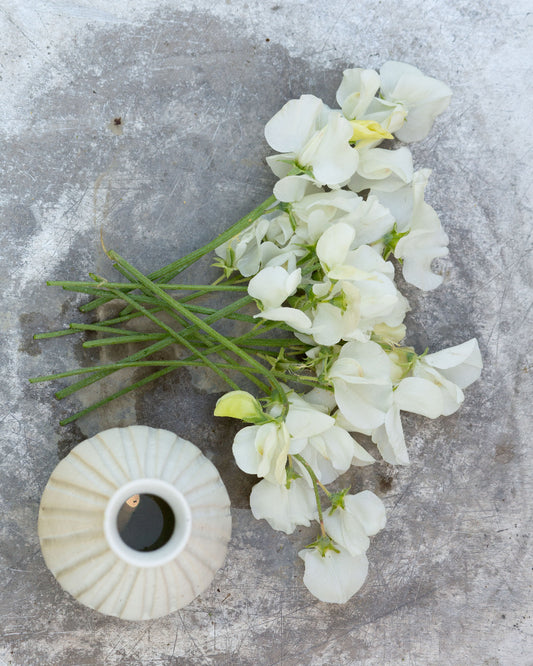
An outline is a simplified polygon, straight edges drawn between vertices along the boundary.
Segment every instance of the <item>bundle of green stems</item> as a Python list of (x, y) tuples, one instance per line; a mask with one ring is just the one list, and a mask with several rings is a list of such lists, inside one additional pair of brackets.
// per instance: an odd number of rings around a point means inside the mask
[[(134, 343), (147, 345), (117, 361), (31, 378), (30, 383), (52, 381), (82, 375), (80, 379), (55, 393), (56, 399), (62, 399), (122, 369), (150, 367), (153, 372), (60, 421), (60, 425), (66, 425), (121, 396), (145, 385), (181, 367), (207, 367), (217, 374), (232, 389), (240, 389), (233, 378), (237, 372), (256, 385), (262, 394), (281, 400), (285, 414), (289, 406), (280, 380), (295, 382), (310, 387), (320, 386), (319, 378), (308, 373), (299, 374), (292, 369), (288, 378), (285, 361), (293, 360), (294, 369), (303, 367), (297, 361), (309, 347), (295, 338), (285, 324), (257, 319), (241, 310), (254, 301), (247, 293), (247, 279), (223, 275), (212, 284), (180, 284), (169, 282), (208, 253), (240, 233), (263, 215), (276, 209), (276, 200), (272, 195), (251, 212), (203, 247), (148, 275), (143, 274), (114, 251), (105, 251), (126, 282), (111, 282), (91, 273), (89, 281), (47, 281), (48, 285), (92, 296), (92, 300), (79, 307), (80, 312), (90, 312), (117, 298), (123, 302), (123, 308), (117, 316), (93, 324), (73, 323), (67, 329), (37, 334), (33, 338), (39, 340), (83, 332), (100, 333), (100, 338), (85, 341), (82, 347), (89, 348)], [(237, 299), (220, 309), (196, 304), (197, 299), (217, 292), (234, 293)], [(237, 336), (222, 335), (213, 325), (227, 319), (251, 324), (249, 330)], [(152, 357), (171, 345), (179, 344), (189, 351), (189, 355), (178, 360), (158, 360)], [(122, 326), (137, 318), (149, 319), (157, 328), (156, 332), (140, 332)], [(279, 330), (286, 331), (287, 337), (279, 337)], [(280, 368), (280, 358), (284, 361), (284, 370)], [(166, 323), (170, 317), (173, 325)]]

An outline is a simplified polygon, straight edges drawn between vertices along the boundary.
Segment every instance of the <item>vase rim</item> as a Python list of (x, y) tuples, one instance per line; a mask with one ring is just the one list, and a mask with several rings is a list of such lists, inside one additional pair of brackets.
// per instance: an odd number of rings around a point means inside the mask
[[(184, 549), (190, 536), (192, 525), (192, 517), (189, 505), (183, 494), (173, 485), (159, 478), (144, 477), (127, 482), (119, 487), (110, 498), (104, 511), (104, 534), (110, 548), (120, 559), (130, 565), (145, 568), (159, 567), (175, 559)], [(175, 524), (173, 533), (169, 540), (162, 546), (155, 550), (145, 552), (136, 550), (125, 543), (120, 534), (117, 522), (118, 513), (125, 502), (131, 497), (136, 495), (149, 494), (159, 497), (166, 502), (174, 514)]]

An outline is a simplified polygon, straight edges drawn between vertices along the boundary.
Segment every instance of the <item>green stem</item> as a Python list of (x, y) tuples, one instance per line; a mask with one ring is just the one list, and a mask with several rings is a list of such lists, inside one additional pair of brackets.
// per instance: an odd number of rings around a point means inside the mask
[[(122, 298), (136, 309), (141, 312), (163, 330), (167, 332), (170, 337), (187, 348), (193, 353), (203, 360), (205, 364), (209, 367), (225, 381), (231, 387), (235, 390), (239, 390), (238, 385), (232, 380), (209, 359), (204, 355), (190, 342), (183, 336), (167, 325), (153, 314), (126, 294), (122, 294)], [(112, 288), (108, 288), (110, 292), (120, 294), (121, 292)], [(188, 309), (184, 306), (182, 310), (177, 310), (180, 314)], [(174, 300), (169, 297), (170, 301)], [(129, 270), (127, 266), (125, 270)], [(164, 291), (162, 293), (166, 295)]]
[[(145, 287), (164, 302), (188, 319), (199, 328), (205, 332), (218, 342), (264, 375), (272, 386), (278, 393), (283, 403), (283, 416), (285, 416), (289, 407), (287, 398), (280, 384), (271, 372), (252, 357), (241, 349), (234, 343), (214, 329), (208, 324), (187, 309), (187, 307), (180, 302), (173, 299), (148, 278), (130, 264), (114, 251), (109, 251), (108, 256), (115, 261), (121, 266)], [(137, 303), (135, 307), (140, 307)]]
[[(160, 287), (165, 290), (204, 291), (205, 293), (212, 292), (248, 291), (246, 286), (232, 285), (200, 285), (174, 284), (159, 284)], [(47, 281), (47, 286), (59, 286), (71, 290), (76, 290), (78, 287), (96, 289), (99, 287), (94, 282), (82, 281), (53, 281)], [(120, 290), (125, 289), (129, 290), (142, 288), (140, 284), (131, 283), (109, 282), (105, 282), (106, 285)]]
[[(116, 371), (112, 367), (108, 370), (96, 373), (90, 377), (81, 380), (57, 392), (55, 395), (57, 399), (62, 399), (102, 379)], [(142, 350), (124, 358), (122, 362), (131, 362), (145, 358), (171, 345), (175, 342), (170, 336), (149, 346)], [(246, 296), (223, 308), (210, 316), (206, 317), (205, 321), (209, 323), (213, 323), (222, 318), (226, 317), (228, 313), (243, 306), (251, 301), (250, 297)], [(188, 331), (194, 330), (194, 327), (190, 327), (182, 331), (182, 335), (187, 335)], [(125, 315), (125, 319), (131, 319), (133, 315)], [(156, 308), (149, 311), (153, 313), (160, 310)], [(143, 316), (139, 313), (135, 313), (136, 316)], [(264, 330), (269, 330), (267, 326)]]
[(318, 480), (313, 470), (304, 458), (299, 454), (294, 454), (294, 458), (298, 460), (307, 471), (312, 481), (319, 520), (322, 536), (325, 536), (326, 534), (323, 518), (323, 515), (320, 497), (318, 487)]
[(92, 348), (111, 345), (124, 344), (141, 343), (156, 340), (161, 340), (169, 336), (164, 333), (142, 333), (140, 334), (133, 334), (125, 336), (112, 337), (86, 341), (82, 344), (83, 348)]

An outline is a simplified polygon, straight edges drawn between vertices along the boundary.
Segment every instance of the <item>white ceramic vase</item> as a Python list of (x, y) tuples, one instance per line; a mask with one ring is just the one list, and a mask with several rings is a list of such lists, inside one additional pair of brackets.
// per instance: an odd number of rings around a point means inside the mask
[[(214, 465), (191, 443), (168, 431), (141, 426), (106, 430), (79, 444), (55, 468), (44, 491), (40, 505), (38, 531), (44, 559), (61, 586), (83, 604), (106, 614), (130, 620), (154, 619), (182, 608), (208, 587), (224, 560), (231, 531), (230, 503), (227, 492)], [(172, 528), (164, 543), (149, 550), (138, 550), (126, 543), (119, 524), (125, 510), (133, 511), (140, 498), (151, 496), (170, 511)]]

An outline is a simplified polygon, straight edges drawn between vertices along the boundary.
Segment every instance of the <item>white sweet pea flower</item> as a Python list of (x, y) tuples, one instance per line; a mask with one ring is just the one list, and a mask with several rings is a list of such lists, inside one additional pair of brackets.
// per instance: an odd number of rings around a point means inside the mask
[(342, 109), (343, 114), (350, 120), (364, 120), (377, 122), (384, 129), (393, 133), (403, 125), (407, 111), (402, 105), (375, 97), (376, 92), (380, 85), (380, 78), (378, 73), (373, 70), (355, 69), (344, 70), (342, 82), (337, 92), (337, 101)]
[(431, 170), (424, 169), (416, 172), (411, 184), (394, 192), (376, 192), (380, 201), (389, 208), (397, 221), (397, 231), (402, 233), (409, 232), (397, 241), (393, 254), (402, 261), (402, 271), (407, 282), (424, 290), (432, 290), (442, 283), (444, 277), (434, 274), (431, 270), (431, 262), (436, 258), (447, 256), (448, 252), (448, 238), (442, 227), (437, 214), (433, 208), (424, 201), (424, 192)]
[(368, 571), (368, 561), (365, 555), (352, 556), (349, 552), (339, 546), (335, 546), (339, 552), (329, 549), (322, 555), (317, 548), (303, 549), (297, 554), (304, 561), (305, 567), (303, 582), (310, 592), (321, 601), (331, 603), (345, 603), (360, 589), (366, 578)]
[(365, 202), (354, 193), (344, 190), (331, 190), (333, 191), (310, 194), (291, 204), (291, 209), (298, 226), (296, 233), (303, 243), (314, 244), (329, 226), (342, 220), (346, 222), (346, 216), (354, 213)]
[(413, 164), (411, 152), (406, 146), (395, 150), (388, 150), (380, 148), (362, 148), (359, 152), (360, 157), (357, 171), (347, 184), (355, 193), (371, 188), (377, 191), (394, 191), (411, 182), (413, 175)]
[(478, 343), (477, 339), (473, 338), (459, 345), (452, 347), (424, 356), (421, 360), (425, 364), (438, 370), (440, 374), (450, 381), (454, 383), (462, 389), (466, 388), (480, 377), (481, 372), (483, 365)]
[(342, 348), (338, 358), (333, 364), (328, 373), (329, 381), (333, 384), (336, 401), (342, 414), (356, 431), (367, 432), (379, 427), (384, 421), (387, 412), (392, 404), (391, 363), (386, 354), (379, 345), (373, 342), (348, 342)]
[[(407, 300), (400, 293), (393, 282), (394, 268), (391, 263), (384, 260), (376, 250), (364, 244), (353, 250), (349, 250), (354, 241), (355, 233), (352, 227), (341, 221), (328, 228), (320, 238), (316, 247), (316, 252), (328, 279), (349, 281), (357, 290), (360, 297), (350, 296), (348, 300), (354, 303), (358, 302), (358, 326), (350, 331), (345, 327), (341, 329), (341, 323), (332, 318), (331, 340), (340, 332), (342, 339), (364, 341), (369, 339), (371, 330), (381, 322), (393, 327), (401, 324), (409, 307)], [(314, 327), (321, 334), (325, 327), (321, 319)], [(315, 295), (320, 296), (316, 289), (316, 284), (314, 288)], [(343, 286), (343, 290), (347, 295), (349, 290)], [(314, 340), (320, 341), (315, 335)]]
[(402, 106), (408, 114), (404, 125), (395, 131), (395, 135), (402, 141), (407, 142), (419, 141), (427, 136), (433, 124), (435, 118), (439, 115), (448, 107), (452, 93), (451, 89), (444, 83), (436, 79), (425, 75), (415, 67), (401, 62), (389, 61), (380, 68), (381, 94), (385, 100)]
[(407, 411), (433, 418), (454, 413), (465, 399), (462, 390), (478, 379), (482, 368), (482, 362), (477, 340), (472, 339), (464, 343), (420, 358), (414, 363), (410, 376), (401, 379), (393, 394), (393, 404), (381, 426), (373, 431), (372, 437), (385, 461), (394, 464), (407, 465), (409, 461), (401, 423), (400, 410)]
[(370, 542), (368, 537), (376, 534), (386, 525), (386, 513), (384, 504), (372, 491), (363, 491), (354, 495), (346, 495), (343, 500), (344, 508), (340, 506), (331, 513), (324, 514), (324, 524), (328, 535), (338, 544), (347, 550), (352, 556), (364, 554), (369, 546)]
[(353, 68), (344, 71), (342, 80), (336, 94), (336, 99), (345, 117), (350, 119), (362, 118), (380, 86), (380, 78), (378, 73), (374, 70), (369, 69)]
[(321, 236), (316, 245), (316, 253), (328, 278), (338, 280), (355, 278), (358, 269), (348, 263), (351, 246), (355, 238), (355, 230), (349, 225), (343, 222), (339, 222), (330, 226)]
[(283, 321), (297, 330), (305, 330), (310, 328), (312, 322), (303, 312), (295, 308), (281, 307), (282, 303), (290, 296), (295, 293), (301, 281), (301, 269), (296, 269), (290, 273), (281, 266), (272, 266), (263, 269), (251, 279), (248, 285), (248, 294), (261, 302), (264, 310), (254, 317), (277, 321)]
[(252, 489), (250, 497), (250, 506), (255, 519), (266, 519), (273, 529), (282, 531), (290, 535), (298, 525), (309, 526), (311, 520), (317, 520), (317, 511), (313, 489), (303, 479), (293, 479), (288, 489), (285, 484), (275, 484), (265, 479), (256, 484)]
[(407, 299), (399, 292), (394, 283), (394, 268), (391, 262), (385, 261), (375, 249), (363, 244), (350, 255), (350, 263), (357, 268), (358, 272), (356, 276), (352, 281), (360, 293), (360, 314), (359, 329), (364, 332), (367, 339), (372, 329), (381, 322), (393, 327), (402, 323), (409, 306)]
[(464, 395), (462, 390), (478, 379), (482, 368), (482, 362), (478, 344), (476, 339), (472, 339), (464, 343), (426, 356), (420, 357), (413, 366), (412, 375), (402, 380), (395, 391), (395, 401), (401, 410), (414, 412), (432, 418), (436, 418), (441, 415), (449, 415), (455, 412), (464, 400)]
[(254, 474), (259, 477), (263, 477), (273, 483), (281, 484), (286, 482), (285, 468), (290, 445), (290, 436), (285, 423), (278, 423), (270, 422), (265, 424), (249, 426), (242, 429), (235, 436), (232, 449), (235, 460), (240, 469), (249, 474)]
[[(277, 174), (283, 174), (282, 179), (274, 189), (275, 196), (282, 201), (296, 201), (304, 195), (309, 183), (335, 188), (344, 185), (357, 168), (358, 156), (357, 151), (353, 150), (349, 142), (353, 133), (352, 127), (340, 112), (332, 111), (319, 99), (312, 95), (302, 95), (299, 99), (291, 100), (268, 122), (265, 128), (265, 137), (270, 146), (283, 154), (268, 162), (275, 162)], [(279, 166), (282, 160), (303, 170), (303, 174), (298, 176), (290, 175), (291, 166), (285, 170)], [(286, 178), (291, 179), (289, 187), (283, 182)]]
[(299, 453), (299, 449), (306, 444), (304, 439), (318, 435), (330, 429), (335, 423), (335, 419), (316, 406), (310, 403), (293, 391), (291, 391), (286, 394), (289, 402), (289, 409), (285, 421), (288, 430), (293, 440), (291, 443), (290, 453)]
[(342, 305), (333, 304), (329, 302), (319, 302), (312, 312), (312, 327), (308, 332), (312, 337), (315, 343), (320, 345), (331, 346), (337, 343), (342, 339), (347, 340), (353, 339), (357, 334), (357, 328), (360, 318), (360, 292), (354, 285), (345, 281), (341, 281), (336, 284), (331, 293), (331, 297), (342, 301)]
[(257, 273), (260, 267), (262, 254), (261, 243), (269, 228), (270, 223), (267, 218), (262, 217), (248, 228), (230, 240), (215, 249), (215, 253), (224, 260), (225, 266), (238, 270), (243, 276), (248, 277)]
[[(374, 459), (345, 429), (336, 424), (327, 430), (315, 436), (309, 437), (306, 446), (301, 451), (301, 455), (311, 467), (320, 481), (325, 484), (330, 483), (348, 470), (351, 465), (362, 467), (375, 463)], [(311, 486), (311, 480), (304, 468), (296, 459), (294, 463), (301, 473)]]

